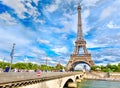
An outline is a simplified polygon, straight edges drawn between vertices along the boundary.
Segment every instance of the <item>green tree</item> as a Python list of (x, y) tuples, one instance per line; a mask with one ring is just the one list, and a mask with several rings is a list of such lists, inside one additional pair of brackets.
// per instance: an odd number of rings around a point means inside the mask
[(101, 66), (95, 66), (97, 65), (93, 66), (92, 65), (91, 70), (96, 71), (101, 68), (99, 67)]
[(6, 66), (8, 66), (9, 68), (10, 64), (11, 63), (4, 62), (0, 62), (0, 68), (5, 69)]
[(15, 64), (14, 63), (13, 67), (19, 69), (27, 69), (27, 65), (28, 64), (19, 62)]

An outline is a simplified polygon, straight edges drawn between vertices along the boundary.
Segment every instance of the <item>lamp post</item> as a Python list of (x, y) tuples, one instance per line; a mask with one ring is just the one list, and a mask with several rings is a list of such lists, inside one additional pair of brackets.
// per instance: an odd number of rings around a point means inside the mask
[(11, 68), (13, 59), (14, 53), (15, 43), (13, 43), (13, 47), (11, 52), (10, 55), (11, 59), (9, 72), (11, 71)]
[(46, 73), (47, 71), (47, 66), (48, 60), (46, 55), (46, 62), (45, 60), (46, 68)]
[(5, 56), (3, 59), (2, 69), (4, 69), (4, 64)]

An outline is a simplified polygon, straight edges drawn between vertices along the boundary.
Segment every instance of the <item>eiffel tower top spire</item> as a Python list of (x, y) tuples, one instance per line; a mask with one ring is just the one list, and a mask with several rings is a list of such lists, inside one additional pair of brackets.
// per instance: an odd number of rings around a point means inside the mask
[(77, 10), (78, 8), (78, 23), (77, 36), (77, 42), (79, 40), (83, 40), (82, 28), (82, 24), (81, 13), (81, 6), (79, 4)]

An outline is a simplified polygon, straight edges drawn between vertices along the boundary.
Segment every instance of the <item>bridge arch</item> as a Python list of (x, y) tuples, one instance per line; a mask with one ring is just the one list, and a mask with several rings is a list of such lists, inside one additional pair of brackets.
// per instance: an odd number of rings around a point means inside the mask
[(63, 87), (64, 88), (64, 87), (68, 87), (68, 83), (70, 82), (74, 82), (73, 79), (71, 79), (71, 78), (67, 80)]
[(82, 76), (83, 75), (80, 75), (80, 79)]
[(77, 77), (76, 75), (76, 79), (79, 79), (78, 75)]

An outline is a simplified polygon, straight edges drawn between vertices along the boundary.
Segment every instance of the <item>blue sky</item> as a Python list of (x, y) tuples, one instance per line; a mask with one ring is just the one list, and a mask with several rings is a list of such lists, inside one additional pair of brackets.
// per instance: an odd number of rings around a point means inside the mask
[[(41, 64), (44, 64), (46, 57), (48, 60), (48, 64), (51, 65), (55, 65), (59, 62), (64, 65), (68, 62), (70, 54), (72, 54), (74, 47), (74, 43), (76, 39), (77, 23), (77, 6), (79, 2), (79, 0), (0, 0), (0, 60), (2, 61), (5, 56), (5, 62), (10, 62), (10, 54), (12, 47), (13, 43), (16, 43), (14, 55), (13, 63), (20, 62), (29, 62)], [(92, 58), (97, 65), (104, 64), (112, 63), (115, 64), (119, 62), (120, 62), (120, 7), (120, 0), (83, 0), (81, 1), (82, 11), (82, 26), (84, 37), (87, 43), (87, 47), (89, 52), (92, 54)]]

